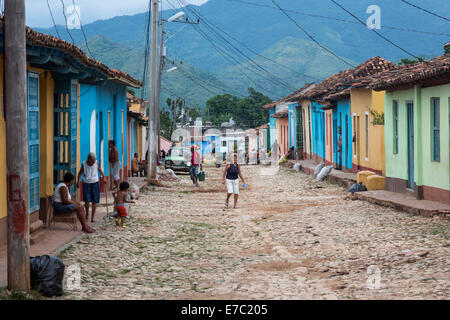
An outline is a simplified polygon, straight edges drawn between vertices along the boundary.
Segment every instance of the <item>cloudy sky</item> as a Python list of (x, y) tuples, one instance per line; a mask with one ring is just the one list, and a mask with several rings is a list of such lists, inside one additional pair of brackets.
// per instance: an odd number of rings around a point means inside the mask
[[(81, 22), (85, 24), (101, 19), (106, 19), (122, 15), (131, 15), (144, 12), (148, 9), (148, 0), (75, 0), (75, 4), (80, 7), (81, 13)], [(47, 4), (47, 0), (26, 0), (26, 13), (27, 25), (31, 27), (49, 27), (53, 25)], [(65, 24), (61, 0), (48, 0), (54, 17), (57, 24)], [(184, 0), (186, 3), (201, 5), (209, 0)], [(168, 3), (177, 4), (178, 0), (163, 0), (163, 8), (168, 7)], [(63, 0), (67, 9), (72, 4), (72, 0)]]

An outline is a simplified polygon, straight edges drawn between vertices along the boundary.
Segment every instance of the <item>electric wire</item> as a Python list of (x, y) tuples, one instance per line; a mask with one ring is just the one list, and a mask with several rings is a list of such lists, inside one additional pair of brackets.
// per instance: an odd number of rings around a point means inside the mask
[(89, 46), (86, 34), (83, 27), (82, 23), (81, 18), (77, 9), (76, 10), (75, 0), (72, 0), (73, 5), (74, 7), (74, 11), (76, 12), (78, 19), (78, 20), (80, 24), (80, 28), (82, 32), (87, 49), (93, 59), (95, 59), (95, 57), (92, 53), (89, 47)]
[[(309, 13), (298, 11), (299, 10), (288, 9), (284, 8), (285, 11), (300, 15), (331, 20), (348, 23), (354, 24), (358, 24), (360, 23), (352, 20), (343, 19), (327, 16)], [(419, 30), (404, 28), (403, 27), (391, 26), (383, 24), (383, 28), (390, 29), (407, 32), (424, 34), (433, 35), (443, 36), (448, 37), (450, 34)], [(279, 11), (280, 10), (276, 7), (265, 4), (256, 3), (247, 1), (239, 0), (228, 0), (226, 1), (242, 3), (247, 5), (266, 8)]]
[(283, 8), (281, 8), (275, 0), (271, 0), (295, 25), (302, 31), (315, 43), (324, 50), (326, 51), (341, 61), (348, 65), (352, 67), (356, 67), (354, 65), (348, 62), (344, 59), (323, 45), (318, 41), (307, 31), (296, 22)]
[(54, 18), (49, 2), (49, 0), (47, 0), (47, 4), (49, 11), (53, 24), (54, 27), (57, 35), (58, 35), (58, 38), (62, 39), (61, 35), (60, 35), (58, 30)]
[(419, 6), (409, 2), (410, 1), (403, 0), (399, 0), (402, 2), (417, 9), (425, 12), (431, 15), (435, 16), (439, 18), (450, 22), (450, 19), (446, 18), (447, 17), (442, 16), (430, 11)]
[[(407, 50), (403, 48), (386, 37), (380, 33), (375, 29), (369, 29), (373, 32), (386, 41), (392, 45), (396, 47), (405, 53), (415, 58), (416, 59), (420, 59), (419, 57), (413, 54)], [(353, 17), (363, 25), (366, 26), (366, 24), (360, 19), (358, 17), (348, 10), (343, 6), (341, 4), (334, 0), (329, 0), (333, 3), (339, 7)]]
[(68, 22), (67, 17), (65, 11), (65, 5), (63, 0), (60, 0), (62, 4), (63, 11), (63, 15), (65, 20), (66, 29), (68, 33), (68, 34), (72, 40), (72, 42), (75, 46), (75, 41), (70, 32), (68, 26)]

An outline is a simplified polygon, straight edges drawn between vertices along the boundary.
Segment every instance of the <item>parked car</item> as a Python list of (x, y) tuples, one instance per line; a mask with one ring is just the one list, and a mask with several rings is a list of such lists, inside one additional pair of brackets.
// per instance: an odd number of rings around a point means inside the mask
[(183, 147), (172, 147), (168, 152), (167, 156), (166, 156), (164, 165), (166, 170), (169, 169), (179, 172), (189, 172), (190, 166), (191, 152), (189, 148)]

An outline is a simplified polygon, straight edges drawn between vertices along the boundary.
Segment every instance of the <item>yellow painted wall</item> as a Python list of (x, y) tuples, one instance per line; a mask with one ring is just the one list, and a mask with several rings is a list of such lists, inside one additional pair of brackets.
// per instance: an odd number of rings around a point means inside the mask
[(138, 112), (141, 112), (141, 104), (139, 103), (131, 103), (129, 108), (130, 110), (131, 111), (140, 113)]
[[(353, 164), (374, 170), (380, 170), (384, 176), (385, 174), (385, 159), (384, 136), (384, 125), (372, 125), (374, 118), (368, 109), (371, 109), (381, 113), (384, 112), (384, 98), (385, 92), (376, 92), (369, 89), (361, 88), (351, 90), (351, 111), (352, 117), (355, 115), (359, 116), (358, 148), (359, 152), (356, 157), (353, 157)], [(368, 145), (366, 138), (366, 124), (365, 117), (367, 113), (369, 121), (368, 133)]]
[(39, 86), (40, 84), (40, 106), (39, 110), (40, 114), (40, 121), (39, 125), (40, 129), (40, 197), (43, 198), (53, 194), (53, 154), (54, 150), (53, 147), (53, 134), (54, 112), (54, 81), (50, 72), (42, 72), (40, 75)]
[(6, 217), (7, 213), (7, 197), (6, 199), (7, 191), (7, 187), (6, 180), (7, 182), (6, 170), (7, 166), (6, 159), (6, 126), (3, 109), (3, 89), (4, 85), (3, 80), (3, 56), (0, 56), (0, 104), (1, 108), (0, 113), (0, 181), (4, 182), (0, 184), (0, 219)]

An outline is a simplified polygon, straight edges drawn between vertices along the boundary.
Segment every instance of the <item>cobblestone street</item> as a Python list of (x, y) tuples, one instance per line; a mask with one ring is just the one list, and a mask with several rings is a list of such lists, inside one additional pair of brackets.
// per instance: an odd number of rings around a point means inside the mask
[(179, 175), (183, 181), (176, 183), (164, 182), (169, 188), (147, 187), (133, 207), (127, 230), (118, 228), (112, 220), (106, 220), (94, 235), (84, 237), (61, 254), (66, 267), (79, 262), (81, 269), (81, 290), (67, 291), (63, 299), (356, 299), (450, 299), (450, 229), (448, 220), (416, 216), (360, 201), (344, 200), (346, 193), (341, 187), (324, 182), (317, 182), (305, 174), (283, 168), (275, 175), (263, 176), (260, 165), (241, 167), (249, 187), (242, 189), (237, 209), (224, 209), (225, 187), (221, 183), (222, 169), (206, 168), (206, 181), (197, 189), (190, 184), (188, 176)]

